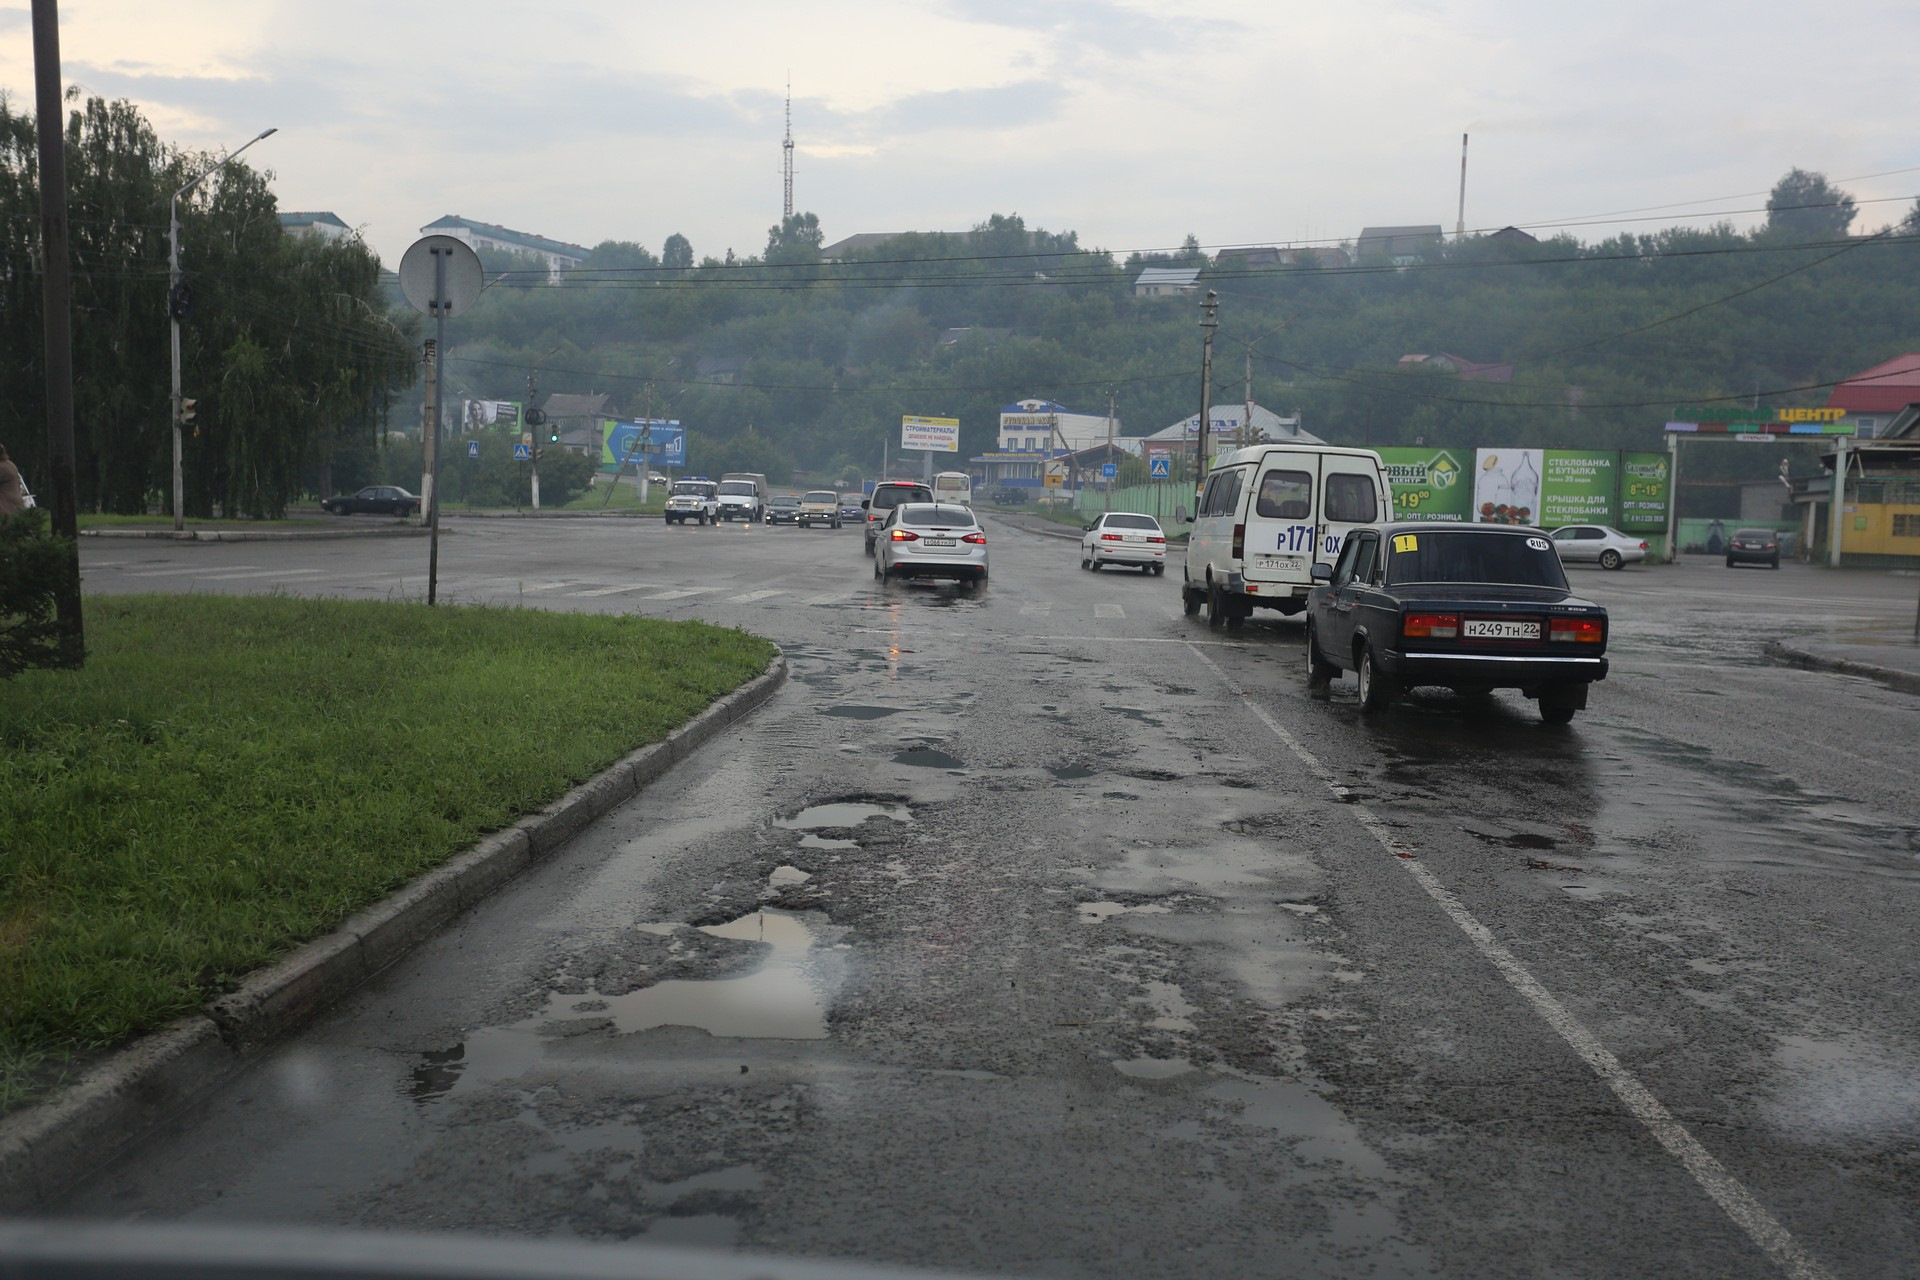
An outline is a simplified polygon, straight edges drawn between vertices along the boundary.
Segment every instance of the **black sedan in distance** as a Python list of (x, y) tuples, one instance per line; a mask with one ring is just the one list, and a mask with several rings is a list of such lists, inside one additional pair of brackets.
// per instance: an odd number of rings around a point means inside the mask
[(1539, 529), (1509, 526), (1419, 523), (1357, 530), (1348, 535), (1334, 566), (1315, 565), (1306, 640), (1310, 686), (1323, 687), (1344, 670), (1356, 672), (1362, 712), (1379, 712), (1401, 692), (1420, 686), (1443, 686), (1468, 695), (1509, 687), (1538, 702), (1541, 718), (1549, 724), (1564, 724), (1587, 705), (1588, 686), (1607, 674), (1608, 615), (1604, 608), (1573, 595), (1552, 541)]
[(322, 502), (323, 509), (332, 514), (347, 515), (362, 513), (409, 516), (419, 512), (422, 500), (419, 496), (397, 486), (371, 484), (350, 495), (337, 495)]

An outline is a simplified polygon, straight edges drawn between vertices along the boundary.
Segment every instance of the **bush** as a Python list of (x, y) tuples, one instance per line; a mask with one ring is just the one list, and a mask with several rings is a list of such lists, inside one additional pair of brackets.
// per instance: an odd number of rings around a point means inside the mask
[(77, 595), (77, 557), (71, 541), (52, 535), (47, 511), (34, 507), (12, 518), (0, 517), (0, 678), (10, 678), (27, 669), (81, 666), (81, 654), (66, 655), (62, 650), (55, 613), (56, 600), (64, 591)]

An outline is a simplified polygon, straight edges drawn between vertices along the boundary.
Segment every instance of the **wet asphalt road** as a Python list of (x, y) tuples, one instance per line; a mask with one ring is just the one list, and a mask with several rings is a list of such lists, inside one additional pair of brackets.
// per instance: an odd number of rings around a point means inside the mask
[[(675, 528), (633, 521), (453, 521), (440, 560), (449, 598), (705, 618), (766, 633), (787, 649), (793, 681), (751, 720), (379, 980), (80, 1196), (81, 1214), (330, 1224), (727, 1245), (758, 1251), (1057, 1276), (1912, 1275), (1920, 1244), (1920, 999), (1915, 993), (1920, 814), (1910, 787), (1918, 701), (1862, 681), (1768, 666), (1761, 643), (1911, 618), (1914, 579), (1805, 569), (1727, 572), (1715, 562), (1571, 576), (1614, 614), (1614, 673), (1568, 730), (1549, 729), (1512, 693), (1480, 706), (1437, 693), (1363, 722), (1349, 678), (1309, 695), (1296, 624), (1260, 620), (1229, 634), (1181, 617), (1175, 578), (1078, 571), (1074, 544), (992, 524), (993, 582), (981, 592), (874, 584), (856, 532)], [(88, 544), (89, 590), (262, 591), (410, 598), (424, 591), (424, 542)]]

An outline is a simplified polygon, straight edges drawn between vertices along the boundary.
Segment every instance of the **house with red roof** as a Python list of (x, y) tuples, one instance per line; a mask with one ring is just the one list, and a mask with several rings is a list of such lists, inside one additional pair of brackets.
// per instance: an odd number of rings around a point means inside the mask
[(1839, 383), (1831, 391), (1826, 407), (1843, 409), (1856, 426), (1859, 439), (1887, 435), (1886, 429), (1909, 407), (1920, 406), (1920, 353), (1908, 353), (1884, 362)]
[[(1827, 408), (1842, 410), (1858, 434), (1853, 441), (1842, 441), (1820, 459), (1825, 474), (1790, 482), (1793, 502), (1803, 511), (1802, 546), (1825, 549), (1827, 559), (1847, 564), (1880, 567), (1920, 565), (1920, 353), (1908, 353), (1884, 362), (1838, 383), (1831, 392)], [(1843, 464), (1840, 503), (1843, 514), (1837, 557), (1833, 543), (1834, 482)]]

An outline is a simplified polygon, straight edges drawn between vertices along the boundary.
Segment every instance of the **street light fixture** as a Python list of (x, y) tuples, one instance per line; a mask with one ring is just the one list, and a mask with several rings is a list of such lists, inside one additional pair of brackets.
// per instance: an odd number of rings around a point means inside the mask
[(277, 132), (277, 127), (266, 129), (203, 171), (175, 192), (171, 200), (169, 231), (169, 282), (168, 305), (171, 333), (172, 508), (176, 533), (184, 529), (183, 433), (180, 323), (188, 308), (188, 299), (182, 288), (179, 260), (179, 201), (205, 179), (229, 164), (250, 146)]

